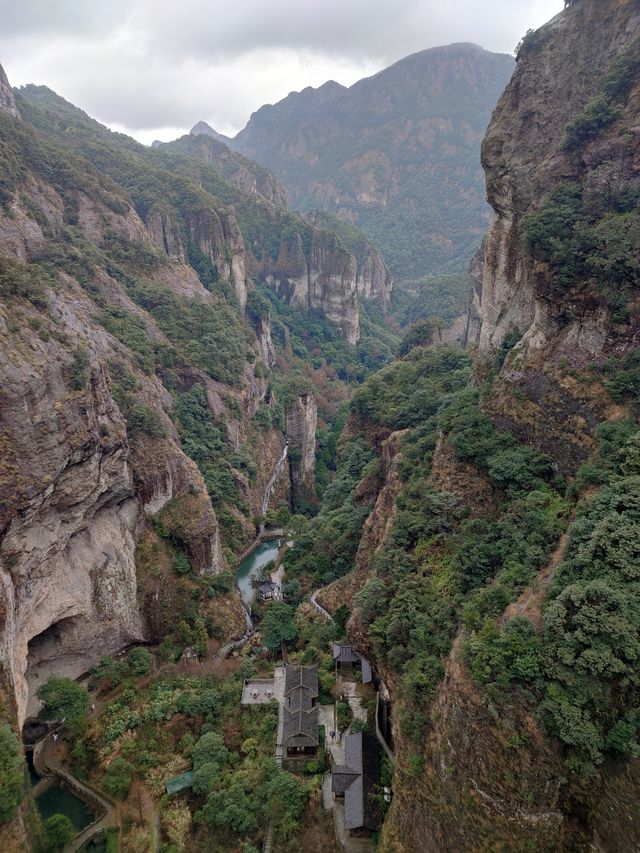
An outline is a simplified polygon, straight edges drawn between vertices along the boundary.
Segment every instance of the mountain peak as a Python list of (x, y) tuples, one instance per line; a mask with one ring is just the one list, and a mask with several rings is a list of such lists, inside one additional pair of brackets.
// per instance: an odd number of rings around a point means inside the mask
[(16, 118), (20, 118), (21, 117), (16, 105), (14, 95), (3, 67), (0, 64), (0, 111), (5, 112)]
[(229, 143), (230, 138), (224, 135), (219, 133), (215, 130), (207, 123), (201, 120), (196, 123), (190, 130), (190, 135), (196, 136), (201, 135), (207, 136), (216, 139), (225, 143)]

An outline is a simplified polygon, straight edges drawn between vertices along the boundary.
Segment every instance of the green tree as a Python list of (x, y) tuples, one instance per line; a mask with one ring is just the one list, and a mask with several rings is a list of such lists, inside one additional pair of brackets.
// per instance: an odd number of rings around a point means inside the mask
[(74, 838), (77, 833), (71, 821), (66, 815), (60, 814), (54, 814), (47, 819), (44, 824), (46, 839), (46, 850), (52, 852), (61, 850)]
[(295, 830), (300, 816), (305, 808), (308, 798), (303, 784), (298, 778), (287, 772), (279, 771), (266, 782), (265, 789), (265, 796), (264, 811), (267, 817), (275, 822), (284, 836), (288, 836)]
[(206, 657), (208, 652), (208, 635), (204, 621), (201, 619), (196, 619), (194, 624), (193, 633), (193, 647), (199, 657)]
[(270, 605), (260, 624), (263, 643), (266, 647), (275, 652), (280, 648), (281, 642), (294, 642), (298, 636), (298, 629), (294, 619), (294, 611), (293, 607), (282, 602), (276, 602)]
[(102, 780), (102, 788), (109, 794), (119, 799), (126, 799), (133, 779), (135, 769), (131, 763), (120, 757), (116, 757), (109, 766)]
[(152, 658), (148, 650), (142, 647), (136, 647), (129, 652), (127, 656), (127, 661), (131, 674), (135, 676), (139, 676), (147, 674), (151, 668)]
[(229, 785), (220, 791), (215, 791), (210, 794), (203, 809), (203, 813), (206, 821), (213, 826), (224, 826), (241, 835), (246, 835), (255, 831), (257, 827), (257, 820), (258, 802), (256, 797), (247, 791), (239, 781), (232, 777)]
[(11, 818), (24, 795), (23, 774), (24, 763), (22, 758), (19, 740), (8, 724), (0, 726), (0, 823), (5, 823)]
[(193, 777), (192, 788), (193, 792), (201, 796), (206, 796), (220, 779), (220, 766), (216, 763), (212, 761), (201, 764), (193, 773)]
[(37, 697), (43, 702), (43, 707), (40, 713), (41, 718), (60, 720), (64, 718), (70, 730), (78, 729), (84, 721), (89, 703), (89, 697), (87, 691), (73, 680), (65, 677), (50, 677), (47, 682), (39, 687), (36, 693)]
[(206, 764), (212, 763), (218, 766), (223, 766), (227, 761), (229, 757), (229, 753), (224, 743), (222, 735), (217, 731), (210, 731), (202, 735), (193, 747), (192, 756), (194, 771)]

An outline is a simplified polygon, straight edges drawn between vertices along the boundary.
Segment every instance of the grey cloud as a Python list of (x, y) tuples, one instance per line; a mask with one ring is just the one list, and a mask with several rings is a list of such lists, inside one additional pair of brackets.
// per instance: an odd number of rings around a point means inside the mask
[(414, 51), (454, 41), (473, 41), (488, 49), (510, 52), (527, 27), (540, 25), (562, 8), (562, 0), (462, 0), (446, 4), (439, 0), (224, 0), (114, 0), (95, 2), (87, 0), (0, 0), (0, 58), (14, 82), (45, 83), (107, 124), (118, 124), (137, 134), (164, 127), (188, 127), (202, 117), (223, 130), (242, 127), (251, 111), (292, 91), (333, 78), (347, 85)]
[(99, 0), (95, 2), (88, 0), (23, 0), (0, 0), (0, 18), (2, 30), (2, 39), (27, 35), (74, 34), (83, 35), (95, 33), (105, 34), (122, 24), (131, 5), (127, 0)]

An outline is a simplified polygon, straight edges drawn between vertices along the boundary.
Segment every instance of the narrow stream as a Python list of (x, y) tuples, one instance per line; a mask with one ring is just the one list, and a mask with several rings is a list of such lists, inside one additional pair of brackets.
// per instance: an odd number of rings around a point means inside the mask
[(269, 562), (276, 560), (281, 543), (280, 539), (260, 543), (240, 564), (236, 573), (236, 581), (242, 600), (246, 607), (250, 609), (255, 593), (252, 581), (257, 577), (261, 569)]

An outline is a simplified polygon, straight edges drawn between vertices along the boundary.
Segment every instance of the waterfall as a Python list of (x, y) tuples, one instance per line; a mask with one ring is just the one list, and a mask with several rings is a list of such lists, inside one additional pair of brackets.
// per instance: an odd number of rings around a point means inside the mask
[(287, 459), (289, 443), (286, 441), (282, 454), (276, 464), (266, 487), (262, 503), (262, 516), (266, 515), (272, 492), (276, 482), (281, 473), (286, 460)]

